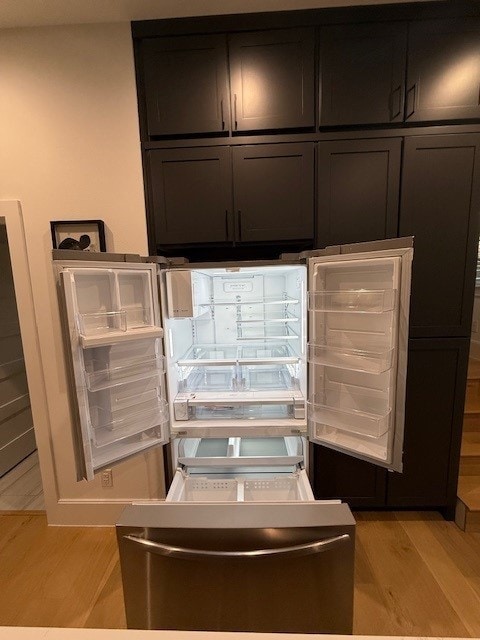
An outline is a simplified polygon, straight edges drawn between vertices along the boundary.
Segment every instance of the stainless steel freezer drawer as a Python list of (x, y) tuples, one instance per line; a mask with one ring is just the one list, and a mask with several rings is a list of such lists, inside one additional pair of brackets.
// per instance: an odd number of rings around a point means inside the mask
[(180, 504), (130, 505), (122, 514), (117, 529), (128, 628), (215, 631), (298, 632), (352, 634), (355, 522), (347, 504), (310, 502), (290, 504)]

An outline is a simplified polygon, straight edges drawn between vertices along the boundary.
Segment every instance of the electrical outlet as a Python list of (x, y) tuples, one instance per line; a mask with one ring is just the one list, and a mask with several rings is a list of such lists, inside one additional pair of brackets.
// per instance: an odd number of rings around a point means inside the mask
[(472, 325), (472, 332), (474, 333), (478, 333), (478, 320), (473, 320)]
[(101, 472), (101, 483), (102, 487), (106, 488), (113, 487), (113, 474), (112, 469), (105, 469), (105, 470)]

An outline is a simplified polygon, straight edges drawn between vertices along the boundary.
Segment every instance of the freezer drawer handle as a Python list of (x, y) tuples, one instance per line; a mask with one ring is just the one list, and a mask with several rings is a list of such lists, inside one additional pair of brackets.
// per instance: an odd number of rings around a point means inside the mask
[(156, 542), (146, 539), (131, 535), (124, 535), (124, 539), (134, 542), (144, 547), (146, 551), (170, 557), (174, 557), (187, 559), (210, 558), (238, 558), (242, 559), (280, 556), (285, 557), (290, 557), (306, 555), (330, 550), (350, 540), (350, 534), (343, 534), (337, 536), (303, 544), (286, 547), (259, 549), (247, 551), (220, 551), (204, 550), (178, 547)]

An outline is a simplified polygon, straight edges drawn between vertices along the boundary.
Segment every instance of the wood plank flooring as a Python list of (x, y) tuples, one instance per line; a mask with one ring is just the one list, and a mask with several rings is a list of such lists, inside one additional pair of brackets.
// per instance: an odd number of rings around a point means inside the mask
[(37, 452), (35, 451), (6, 474), (0, 478), (0, 512), (14, 510), (45, 510), (43, 495), (42, 483)]
[[(379, 513), (364, 512), (356, 514), (357, 532), (355, 611), (354, 633), (364, 635), (435, 636), (480, 637), (480, 533), (466, 533), (434, 512), (413, 512)], [(125, 627), (120, 572), (114, 528), (48, 527), (44, 515), (0, 515), (0, 625), (120, 628)]]

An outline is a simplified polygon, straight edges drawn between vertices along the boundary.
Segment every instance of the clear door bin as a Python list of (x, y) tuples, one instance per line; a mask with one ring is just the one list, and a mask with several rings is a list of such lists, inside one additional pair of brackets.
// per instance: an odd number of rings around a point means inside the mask
[(168, 420), (168, 406), (164, 401), (158, 399), (137, 404), (123, 409), (115, 410), (95, 406), (91, 407), (92, 437), (96, 447), (102, 447), (152, 429), (157, 429), (160, 437), (162, 428)]
[(369, 413), (362, 411), (351, 409), (341, 409), (318, 403), (312, 402), (307, 402), (307, 415), (309, 420), (315, 423), (337, 430), (352, 433), (371, 438), (379, 438), (385, 434), (388, 430), (391, 410), (381, 414)]
[(105, 361), (101, 360), (91, 359), (88, 363), (90, 370), (85, 371), (86, 386), (89, 391), (97, 391), (123, 384), (131, 383), (150, 378), (157, 377), (164, 373), (164, 357), (157, 355), (138, 358), (132, 358), (128, 364), (117, 364), (113, 363), (109, 366), (105, 366)]
[(326, 312), (357, 313), (372, 313), (376, 314), (394, 310), (396, 303), (396, 290), (392, 289), (384, 290), (360, 290), (323, 291), (319, 292), (310, 292), (308, 296), (309, 310), (315, 311)]
[(109, 334), (109, 333), (126, 332), (127, 328), (127, 317), (125, 311), (108, 311), (104, 312), (78, 314), (78, 328), (80, 335), (85, 337)]
[(117, 276), (120, 307), (126, 314), (126, 320), (128, 329), (150, 326), (153, 324), (152, 311), (152, 303), (151, 280), (149, 273), (134, 271), (118, 271), (116, 275)]
[(392, 367), (394, 349), (388, 349), (375, 351), (356, 349), (351, 349), (326, 345), (308, 344), (308, 361), (315, 364), (344, 369), (375, 374), (379, 374), (388, 370)]

